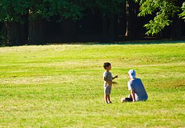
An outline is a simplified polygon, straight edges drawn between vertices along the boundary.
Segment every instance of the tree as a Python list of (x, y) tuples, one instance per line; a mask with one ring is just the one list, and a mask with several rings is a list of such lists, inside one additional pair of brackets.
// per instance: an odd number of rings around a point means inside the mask
[[(139, 2), (141, 6), (139, 16), (143, 16), (150, 15), (154, 13), (156, 13), (156, 15), (153, 20), (150, 20), (149, 23), (145, 24), (145, 26), (147, 30), (146, 34), (148, 35), (152, 34), (151, 35), (157, 34), (163, 30), (166, 26), (168, 26), (174, 22), (175, 27), (173, 28), (178, 29), (180, 29), (181, 25), (179, 25), (180, 23), (179, 18), (179, 14), (181, 10), (181, 4), (182, 6), (183, 4), (182, 9), (185, 10), (185, 6), (183, 2), (185, 1), (181, 0), (136, 0), (136, 2)], [(181, 17), (184, 17), (184, 12), (180, 14)], [(176, 35), (179, 35), (179, 31), (180, 30), (176, 31), (178, 32)], [(171, 30), (174, 31), (174, 29)]]
[(116, 14), (117, 16), (120, 12), (121, 14), (122, 8), (122, 4), (126, 1), (124, 0), (93, 0), (89, 1), (86, 1), (85, 6), (86, 10), (87, 9), (91, 8), (94, 13), (94, 11), (98, 11), (100, 12), (102, 16), (103, 23), (102, 27), (103, 25), (103, 32), (104, 38), (109, 38), (109, 40), (113, 40), (113, 39), (115, 35), (115, 20)]
[(44, 18), (49, 20), (52, 16), (54, 16), (58, 15), (61, 17), (60, 20), (70, 18), (77, 19), (82, 16), (82, 12), (84, 9), (83, 5), (84, 1), (85, 0), (70, 0), (72, 1), (64, 0), (30, 0), (29, 17), (29, 38), (28, 40), (29, 44), (42, 44), (43, 42), (43, 21), (42, 21)]
[(127, 36), (133, 38), (136, 36), (136, 30), (137, 22), (137, 18), (138, 8), (133, 0), (126, 0), (126, 31), (125, 36)]
[(29, 21), (28, 43), (29, 44), (43, 44), (43, 21), (42, 21), (44, 18), (48, 20), (53, 16), (58, 15), (62, 18), (60, 20), (70, 18), (77, 19), (82, 16), (84, 8), (83, 4), (85, 0), (34, 0), (28, 0), (24, 1), (20, 0), (0, 0), (0, 21), (2, 21), (6, 23), (7, 33), (7, 39), (8, 45), (16, 45), (19, 40), (20, 29), (19, 24), (22, 23), (22, 25), (25, 21), (27, 17)]
[(6, 45), (19, 45), (23, 44), (24, 40), (24, 26), (23, 24), (25, 20), (25, 15), (23, 15), (27, 12), (25, 11), (28, 6), (26, 5), (28, 5), (26, 1), (24, 2), (20, 0), (0, 0), (0, 21), (4, 23), (4, 26), (6, 30), (6, 38), (5, 36), (6, 41)]
[(182, 7), (181, 7), (183, 11), (180, 15), (181, 18), (185, 19), (185, 2), (183, 2)]

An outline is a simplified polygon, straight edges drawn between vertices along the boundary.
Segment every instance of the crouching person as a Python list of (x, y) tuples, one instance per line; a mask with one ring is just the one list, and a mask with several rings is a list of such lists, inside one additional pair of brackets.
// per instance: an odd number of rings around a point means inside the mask
[(148, 98), (148, 96), (144, 86), (141, 80), (142, 79), (136, 78), (136, 75), (135, 70), (131, 69), (130, 71), (129, 69), (128, 76), (130, 80), (128, 83), (128, 88), (130, 92), (129, 96), (125, 98), (123, 97), (121, 100), (121, 102), (129, 102), (142, 101), (146, 101)]

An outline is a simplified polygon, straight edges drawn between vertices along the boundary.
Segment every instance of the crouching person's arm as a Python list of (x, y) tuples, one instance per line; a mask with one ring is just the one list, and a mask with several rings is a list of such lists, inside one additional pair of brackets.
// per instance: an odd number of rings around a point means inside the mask
[(134, 103), (136, 101), (135, 96), (135, 91), (133, 90), (131, 90), (131, 94), (132, 100)]

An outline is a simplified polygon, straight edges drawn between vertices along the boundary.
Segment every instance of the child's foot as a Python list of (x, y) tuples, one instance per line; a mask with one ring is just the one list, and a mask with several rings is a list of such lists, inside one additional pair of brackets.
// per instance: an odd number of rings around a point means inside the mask
[(105, 100), (105, 104), (108, 104), (110, 102), (106, 101)]
[(112, 103), (110, 100), (109, 103)]

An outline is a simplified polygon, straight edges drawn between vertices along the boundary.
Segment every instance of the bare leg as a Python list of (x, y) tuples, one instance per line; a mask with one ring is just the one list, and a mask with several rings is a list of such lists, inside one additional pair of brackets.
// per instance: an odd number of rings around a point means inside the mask
[(108, 103), (108, 95), (106, 93), (104, 99), (105, 97), (105, 103)]
[(122, 99), (121, 97), (121, 102), (125, 102), (125, 97), (123, 97)]
[(110, 93), (108, 96), (108, 102), (111, 103), (110, 97)]

